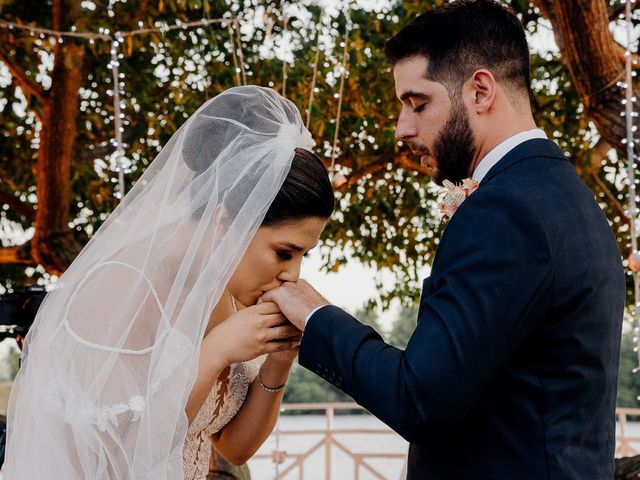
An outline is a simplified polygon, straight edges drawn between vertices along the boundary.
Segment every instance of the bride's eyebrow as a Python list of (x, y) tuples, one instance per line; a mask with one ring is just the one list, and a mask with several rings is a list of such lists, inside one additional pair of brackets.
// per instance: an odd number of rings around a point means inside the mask
[(293, 243), (287, 242), (282, 242), (282, 246), (283, 245), (289, 248), (290, 248), (295, 251), (301, 251), (305, 250), (301, 247)]
[[(297, 252), (304, 251), (304, 248), (299, 246), (296, 244), (289, 242), (282, 242), (281, 246), (285, 246)], [(309, 251), (315, 248), (318, 244), (316, 243), (311, 247), (306, 251)]]

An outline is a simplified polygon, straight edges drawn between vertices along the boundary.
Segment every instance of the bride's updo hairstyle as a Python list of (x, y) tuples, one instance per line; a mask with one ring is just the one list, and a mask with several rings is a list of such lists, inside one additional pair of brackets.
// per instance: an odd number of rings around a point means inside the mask
[[(183, 161), (198, 176), (215, 167), (216, 162), (221, 158), (231, 161), (241, 162), (249, 166), (242, 172), (253, 185), (253, 177), (261, 172), (252, 169), (250, 156), (253, 150), (258, 150), (262, 144), (283, 136), (304, 137), (310, 147), (313, 143), (308, 133), (295, 130), (294, 120), (299, 114), (291, 103), (291, 110), (285, 113), (292, 120), (291, 131), (283, 131), (282, 124), (276, 124), (264, 116), (257, 114), (254, 108), (246, 103), (243, 95), (228, 95), (218, 98), (201, 110), (186, 136), (182, 149)], [(290, 169), (280, 189), (268, 209), (261, 226), (272, 226), (309, 217), (329, 218), (334, 210), (334, 195), (327, 169), (319, 158), (308, 149), (291, 143), (293, 157)], [(224, 202), (225, 208), (232, 218), (242, 206), (245, 193), (242, 180), (227, 192)], [(203, 204), (195, 211), (199, 218), (206, 203), (200, 191), (201, 184), (193, 181), (191, 194), (193, 201)], [(240, 152), (232, 158), (222, 154), (232, 149)], [(255, 134), (238, 137), (238, 130), (244, 129)], [(222, 108), (227, 114), (223, 120), (215, 116)], [(243, 148), (239, 148), (238, 142), (244, 142)]]
[(282, 186), (270, 207), (262, 223), (263, 226), (271, 226), (307, 217), (317, 217), (325, 219), (330, 217), (334, 209), (334, 196), (326, 167), (316, 155), (308, 150), (297, 147), (292, 162), (291, 168)]

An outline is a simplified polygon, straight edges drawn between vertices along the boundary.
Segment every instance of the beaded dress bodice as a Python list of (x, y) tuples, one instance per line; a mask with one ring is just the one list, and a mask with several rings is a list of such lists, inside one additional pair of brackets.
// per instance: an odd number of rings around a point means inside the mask
[(257, 361), (233, 364), (223, 371), (189, 428), (185, 441), (183, 453), (185, 480), (204, 480), (209, 472), (212, 446), (210, 437), (221, 430), (237, 414), (245, 400), (250, 383), (256, 378), (259, 367)]

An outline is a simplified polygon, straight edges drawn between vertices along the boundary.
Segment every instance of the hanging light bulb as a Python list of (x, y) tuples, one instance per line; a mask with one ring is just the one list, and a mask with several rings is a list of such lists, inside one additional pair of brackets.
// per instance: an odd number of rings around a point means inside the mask
[[(346, 176), (341, 173), (337, 173), (332, 176), (331, 182), (334, 189), (338, 189), (347, 183), (347, 179)], [(640, 253), (639, 255), (639, 266), (640, 264)]]

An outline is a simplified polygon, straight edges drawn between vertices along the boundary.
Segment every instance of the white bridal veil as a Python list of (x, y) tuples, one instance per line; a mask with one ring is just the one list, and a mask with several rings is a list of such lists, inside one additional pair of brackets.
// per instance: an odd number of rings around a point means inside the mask
[(314, 145), (295, 105), (270, 89), (250, 86), (231, 88), (203, 105), (175, 134), (47, 296), (28, 335), (22, 365), (14, 384), (9, 407), (7, 454), (4, 473), (6, 480), (142, 479), (157, 480), (183, 479), (182, 452), (188, 425), (184, 409), (197, 372), (198, 352), (209, 316), (288, 173), (296, 146), (309, 149)]

